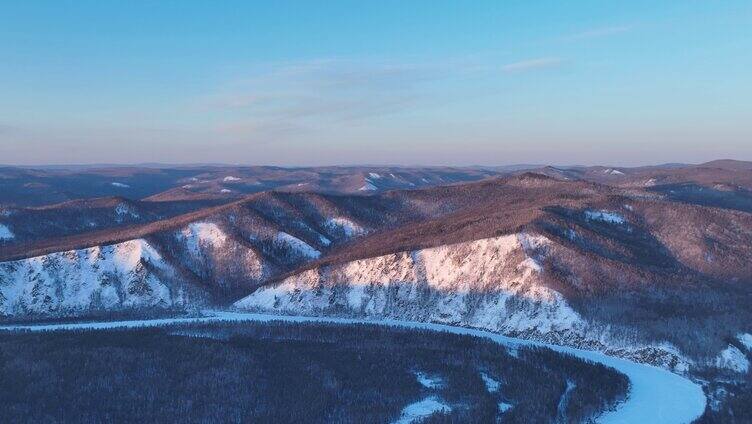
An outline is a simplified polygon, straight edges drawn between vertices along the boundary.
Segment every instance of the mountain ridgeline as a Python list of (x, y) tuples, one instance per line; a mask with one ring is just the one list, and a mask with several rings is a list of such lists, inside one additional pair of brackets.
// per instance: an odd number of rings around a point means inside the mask
[[(752, 334), (752, 214), (748, 207), (752, 169), (724, 162), (697, 166), (645, 168), (542, 168), (535, 170), (409, 171), (426, 179), (423, 188), (391, 187), (382, 181), (408, 175), (391, 168), (358, 172), (378, 190), (321, 190), (317, 187), (292, 189), (215, 196), (165, 183), (162, 193), (147, 193), (140, 199), (125, 196), (81, 199), (41, 206), (5, 205), (0, 211), (0, 315), (9, 320), (85, 316), (105, 312), (197, 311), (206, 308), (232, 308), (279, 313), (409, 319), (481, 328), (513, 336), (588, 348), (684, 372), (690, 369), (715, 369), (730, 375), (748, 373)], [(213, 170), (212, 179), (231, 186), (252, 175), (239, 169)], [(175, 181), (209, 185), (210, 177), (182, 170), (159, 170), (160, 175), (176, 172)], [(319, 169), (309, 182), (321, 185), (327, 171)]]

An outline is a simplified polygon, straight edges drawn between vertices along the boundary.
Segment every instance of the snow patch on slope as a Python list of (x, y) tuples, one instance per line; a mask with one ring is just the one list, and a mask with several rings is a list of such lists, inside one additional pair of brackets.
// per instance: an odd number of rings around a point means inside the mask
[(437, 376), (429, 375), (423, 372), (415, 372), (416, 380), (424, 387), (430, 389), (439, 389), (443, 387), (444, 383), (442, 379)]
[(223, 178), (223, 182), (234, 182), (239, 181), (242, 179), (234, 176), (227, 176)]
[(623, 224), (627, 221), (624, 217), (617, 213), (608, 211), (585, 211), (585, 215), (586, 219), (600, 221), (612, 224)]
[(327, 247), (331, 245), (331, 240), (325, 236), (319, 233), (317, 233), (319, 239), (319, 243), (324, 246)]
[(744, 353), (735, 346), (730, 345), (719, 354), (715, 361), (715, 365), (720, 368), (725, 368), (740, 373), (746, 373), (749, 369), (750, 364)]
[(482, 372), (480, 375), (489, 393), (495, 393), (499, 391), (501, 386), (500, 382), (494, 379), (487, 374)]
[(333, 218), (329, 218), (324, 225), (327, 229), (334, 230), (342, 231), (346, 238), (350, 238), (364, 234), (366, 232), (363, 227), (352, 221), (346, 218), (340, 217)]
[(112, 182), (111, 185), (115, 187), (122, 188), (130, 188), (130, 186), (126, 184), (118, 182)]
[(447, 413), (451, 412), (451, 407), (442, 401), (438, 397), (432, 396), (408, 405), (402, 411), (399, 419), (393, 423), (398, 424), (406, 424), (419, 422), (432, 415), (438, 413)]
[(196, 257), (201, 255), (201, 246), (207, 246), (216, 247), (220, 246), (226, 242), (227, 236), (216, 224), (207, 222), (198, 222), (190, 224), (180, 232), (178, 234), (178, 239), (182, 240), (186, 245), (191, 254)]
[(125, 203), (121, 202), (115, 206), (115, 213), (119, 222), (122, 221), (122, 217), (129, 216), (133, 218), (139, 218), (139, 215), (132, 207)]
[(0, 241), (2, 241), (13, 240), (15, 237), (14, 233), (11, 231), (9, 227), (3, 224), (0, 224)]
[(357, 190), (362, 191), (374, 191), (378, 189), (374, 184), (367, 180), (366, 180), (365, 184)]
[(293, 250), (299, 255), (309, 259), (314, 259), (319, 257), (321, 253), (306, 242), (285, 232), (279, 232), (275, 237), (275, 244), (287, 246)]
[(743, 333), (738, 335), (737, 338), (745, 347), (747, 350), (752, 352), (752, 334), (747, 333)]

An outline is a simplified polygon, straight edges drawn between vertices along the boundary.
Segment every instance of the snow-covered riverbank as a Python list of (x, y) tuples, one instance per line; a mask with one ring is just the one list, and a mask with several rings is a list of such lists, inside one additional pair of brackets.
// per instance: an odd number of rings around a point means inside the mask
[(614, 411), (607, 412), (598, 421), (602, 423), (637, 423), (641, 424), (658, 423), (688, 423), (701, 415), (705, 407), (706, 399), (700, 386), (685, 378), (660, 368), (609, 356), (596, 352), (507, 337), (484, 331), (438, 324), (387, 320), (373, 320), (327, 317), (283, 316), (276, 315), (219, 311), (209, 311), (204, 317), (58, 324), (0, 326), (0, 330), (59, 331), (82, 329), (105, 329), (150, 327), (175, 324), (213, 322), (253, 321), (258, 322), (283, 321), (296, 323), (315, 322), (339, 324), (370, 324), (448, 332), (485, 338), (509, 347), (532, 346), (540, 346), (612, 367), (625, 374), (630, 380), (630, 389), (629, 398)]

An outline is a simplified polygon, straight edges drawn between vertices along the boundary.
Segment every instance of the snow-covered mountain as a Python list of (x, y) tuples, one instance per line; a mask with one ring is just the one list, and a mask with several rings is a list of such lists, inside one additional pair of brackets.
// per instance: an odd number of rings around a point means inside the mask
[(510, 333), (535, 332), (542, 334), (565, 334), (580, 331), (585, 322), (568, 305), (560, 294), (542, 285), (539, 280), (541, 266), (536, 258), (542, 255), (549, 240), (541, 236), (520, 233), (505, 236), (406, 252), (401, 252), (308, 270), (285, 279), (279, 283), (263, 287), (236, 303), (237, 308), (272, 310), (285, 313), (366, 315), (463, 325)]
[(642, 362), (647, 362), (678, 370), (687, 370), (687, 360), (673, 347), (665, 343), (659, 345), (622, 343), (598, 326), (593, 326), (572, 308), (563, 295), (547, 286), (543, 278), (544, 262), (553, 242), (544, 235), (524, 232), (503, 236), (391, 254), (309, 269), (257, 290), (233, 305), (238, 309), (289, 314), (383, 318), (439, 323), (487, 330), (512, 336), (541, 340), (553, 343), (598, 349)]
[(4, 315), (39, 315), (72, 314), (101, 309), (108, 310), (127, 308), (143, 308), (152, 307), (161, 308), (193, 306), (201, 305), (205, 298), (182, 283), (176, 271), (146, 240), (139, 239), (108, 246), (97, 246), (85, 249), (73, 250), (20, 260), (0, 263), (0, 312)]
[[(94, 310), (219, 307), (234, 306), (293, 314), (325, 314), (388, 317), (455, 324), (592, 349), (678, 369), (705, 364), (739, 373), (751, 352), (734, 341), (737, 334), (751, 333), (752, 215), (739, 209), (710, 207), (676, 200), (650, 188), (626, 188), (524, 173), (514, 177), (457, 185), (363, 195), (274, 192), (258, 193), (230, 203), (201, 205), (163, 200), (134, 202), (119, 198), (82, 202), (47, 208), (5, 209), (0, 220), (16, 237), (0, 242), (0, 314), (18, 319), (31, 315), (85, 314)], [(383, 183), (389, 173), (366, 174), (366, 178)], [(87, 230), (83, 223), (96, 217), (97, 227)], [(57, 222), (51, 217), (59, 211), (64, 218)]]

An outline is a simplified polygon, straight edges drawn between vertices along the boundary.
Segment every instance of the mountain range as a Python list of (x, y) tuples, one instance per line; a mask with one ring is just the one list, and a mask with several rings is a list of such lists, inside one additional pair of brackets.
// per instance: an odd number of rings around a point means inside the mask
[(299, 168), (202, 166), (198, 167), (122, 167), (70, 169), (2, 168), (0, 176), (0, 313), (6, 321), (86, 316), (94, 313), (174, 311), (195, 312), (209, 307), (293, 314), (396, 318), (480, 328), (513, 336), (597, 350), (684, 373), (719, 372), (730, 377), (748, 374), (752, 347), (752, 180), (752, 163), (726, 160), (696, 165), (668, 165), (638, 168), (534, 166), (491, 168), (349, 167)]

